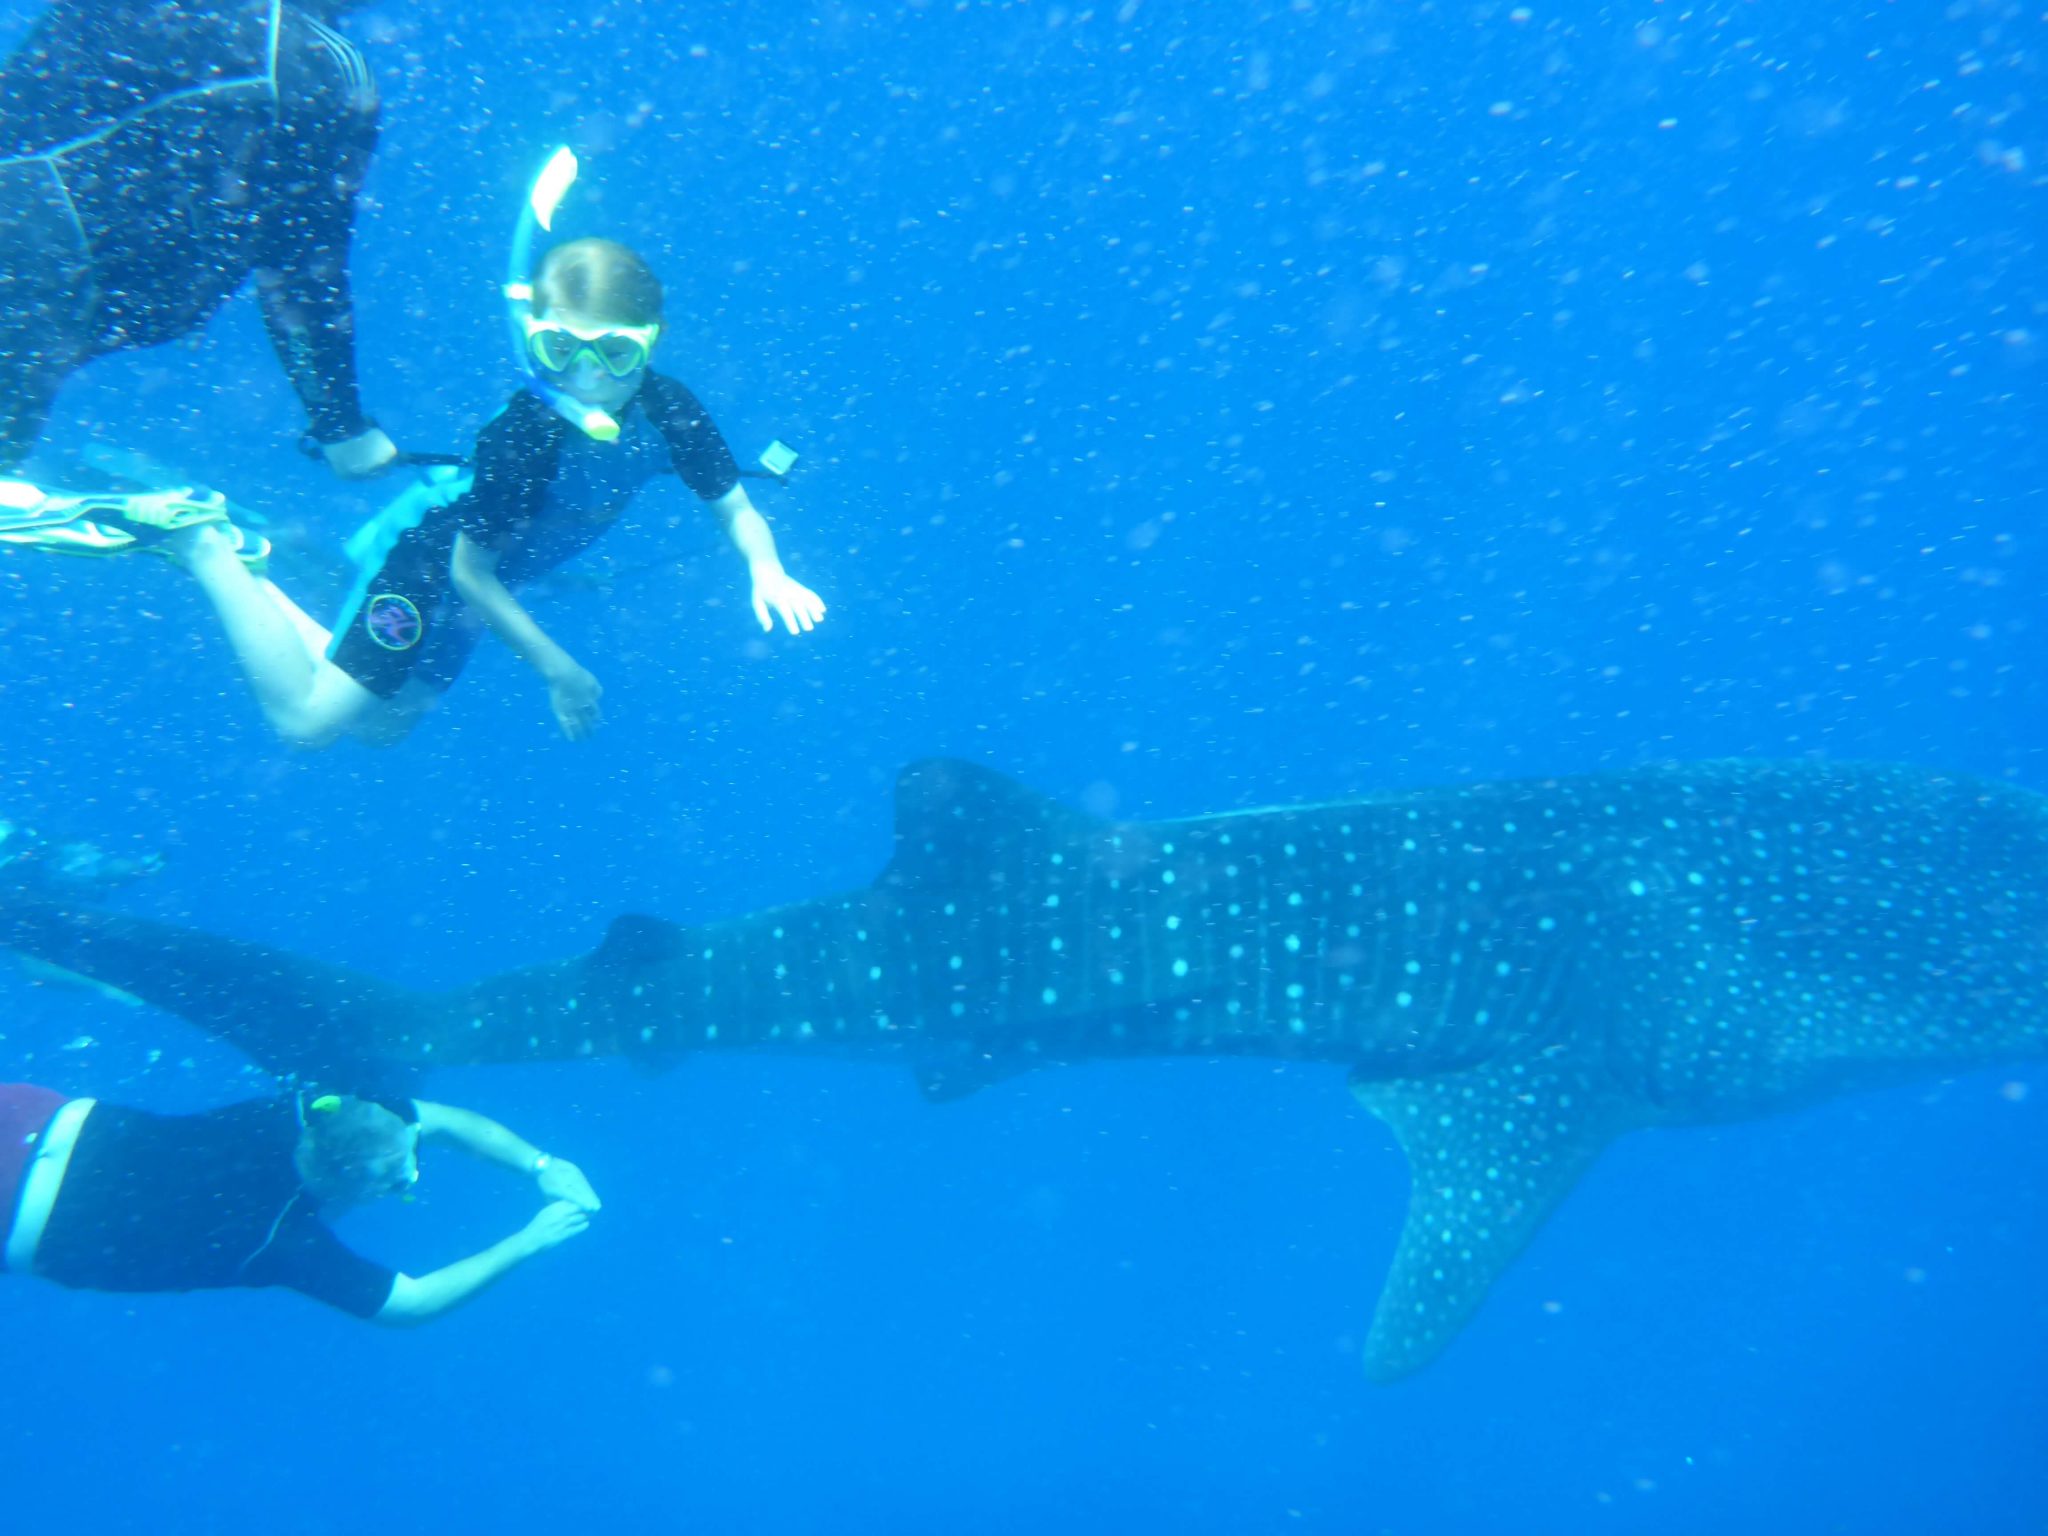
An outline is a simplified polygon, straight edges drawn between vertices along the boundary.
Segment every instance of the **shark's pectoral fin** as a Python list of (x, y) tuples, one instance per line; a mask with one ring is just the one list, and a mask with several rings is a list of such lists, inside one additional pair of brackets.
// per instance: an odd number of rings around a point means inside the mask
[(912, 1067), (921, 1093), (929, 1103), (945, 1103), (960, 1100), (983, 1088), (1026, 1073), (1046, 1064), (1039, 1056), (1023, 1053), (992, 1054), (965, 1048), (954, 1050), (928, 1048)]
[(1354, 1074), (1352, 1092), (1393, 1130), (1411, 1165), (1411, 1199), (1404, 1230), (1374, 1317), (1362, 1360), (1373, 1381), (1390, 1382), (1421, 1368), (1442, 1350), (1477, 1309), (1489, 1288), (1604, 1147), (1630, 1123), (1594, 1071), (1561, 1052), (1532, 1054), (1429, 1078), (1368, 1081)]

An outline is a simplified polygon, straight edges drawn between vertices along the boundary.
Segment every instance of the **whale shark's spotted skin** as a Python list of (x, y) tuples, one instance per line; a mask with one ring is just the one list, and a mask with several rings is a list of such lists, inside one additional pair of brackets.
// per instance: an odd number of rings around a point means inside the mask
[(1245, 1054), (1336, 1062), (1405, 1148), (1414, 1177), (1409, 1217), (1364, 1353), (1377, 1379), (1403, 1376), (1439, 1353), (1580, 1173), (1617, 1134), (1634, 1127), (1742, 1117), (1902, 1077), (2048, 1052), (2048, 800), (2023, 791), (1894, 767), (1732, 762), (1412, 793), (1159, 823), (1111, 824), (1082, 817), (974, 766), (936, 761), (907, 770), (899, 787), (897, 855), (872, 887), (692, 929), (622, 918), (593, 955), (424, 997), (265, 952), (196, 948), (168, 931), (113, 919), (17, 919), (8, 940), (161, 1001), (280, 1066), (355, 1055), (414, 1065), (626, 1053), (657, 1061), (708, 1048), (900, 1056), (935, 1097), (951, 1097), (1043, 1063), (1135, 1056)]

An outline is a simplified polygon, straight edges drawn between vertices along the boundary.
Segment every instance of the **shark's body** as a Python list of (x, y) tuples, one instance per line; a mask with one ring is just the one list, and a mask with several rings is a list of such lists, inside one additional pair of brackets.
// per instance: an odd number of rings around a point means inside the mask
[(1407, 1150), (1415, 1179), (1408, 1222), (1364, 1352), (1370, 1373), (1391, 1380), (1433, 1358), (1585, 1167), (1622, 1130), (1759, 1115), (1833, 1092), (2048, 1051), (2048, 800), (2020, 790), (1889, 767), (1728, 763), (1426, 792), (1158, 823), (1112, 824), (1082, 817), (971, 765), (936, 761), (911, 768), (899, 787), (896, 857), (870, 888), (697, 928), (625, 917), (590, 956), (497, 976), (449, 994), (415, 994), (294, 957), (118, 918), (17, 911), (0, 939), (168, 1006), (276, 1067), (336, 1071), (367, 1058), (406, 1067), (624, 1053), (658, 1061), (709, 1048), (897, 1056), (942, 1098), (1044, 1063), (1141, 1056), (1247, 1054), (1339, 1063)]

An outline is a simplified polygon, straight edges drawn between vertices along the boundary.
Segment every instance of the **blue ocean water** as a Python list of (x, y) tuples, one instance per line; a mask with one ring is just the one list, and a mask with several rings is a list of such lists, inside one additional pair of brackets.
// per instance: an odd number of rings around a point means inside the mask
[[(1715, 755), (1899, 759), (2048, 789), (2048, 495), (2042, 19), (2016, 5), (978, 4), (483, 9), (446, 0), (356, 12), (387, 101), (355, 255), (368, 404), (407, 447), (462, 448), (513, 384), (497, 295), (512, 210), (542, 151), (566, 138), (585, 156), (564, 232), (618, 234), (650, 254), (671, 293), (663, 363), (698, 390), (743, 453), (779, 434), (805, 455), (789, 485), (762, 494), (792, 568), (833, 606), (815, 636), (759, 638), (736, 563), (682, 490), (664, 486), (536, 611), (605, 684), (606, 727), (569, 746), (519, 663), (491, 648), (405, 747), (294, 757), (271, 742), (196, 591), (171, 568), (0, 557), (0, 813), (169, 857), (126, 906), (430, 986), (592, 946), (621, 911), (700, 921), (865, 883), (887, 857), (894, 771), (933, 752), (978, 759), (1076, 804), (1136, 818)], [(17, 1390), (0, 1438), (6, 1528), (154, 1532), (408, 1530), (1620, 1532), (2048, 1529), (2048, 1084), (2038, 1063), (1846, 1099), (1772, 1120), (1628, 1137), (1601, 1160), (1443, 1360), (1400, 1387), (1368, 1387), (1356, 1354), (1407, 1197), (1400, 1154), (1331, 1068), (1192, 1061), (1045, 1071), (934, 1109), (900, 1070), (719, 1056), (646, 1077), (615, 1063), (445, 1072), (428, 1086), (580, 1161), (607, 1200), (590, 1232), (426, 1331), (380, 1333), (281, 1293), (113, 1298), (9, 1281), (3, 1330)], [(390, 490), (343, 488), (290, 452), (298, 418), (246, 298), (191, 343), (99, 363), (65, 390), (47, 442), (51, 462), (114, 446), (214, 484), (273, 518), (280, 581), (324, 610), (345, 584), (336, 545)], [(0, 979), (0, 1076), (182, 1110), (259, 1090), (245, 1066), (174, 1019)], [(443, 1158), (413, 1204), (349, 1217), (349, 1241), (416, 1271), (482, 1247), (525, 1219), (527, 1192)]]

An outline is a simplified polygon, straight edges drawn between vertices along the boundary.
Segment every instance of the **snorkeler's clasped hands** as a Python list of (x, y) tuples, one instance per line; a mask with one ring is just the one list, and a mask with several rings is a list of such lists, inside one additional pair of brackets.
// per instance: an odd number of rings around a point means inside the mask
[(540, 1192), (551, 1200), (567, 1201), (586, 1213), (594, 1213), (601, 1209), (601, 1202), (587, 1178), (575, 1164), (558, 1157), (549, 1157), (537, 1172), (536, 1177)]
[(763, 632), (772, 632), (777, 616), (791, 635), (813, 630), (825, 618), (826, 606), (817, 594), (792, 578), (779, 566), (756, 565), (753, 569), (752, 605)]
[(536, 1253), (552, 1248), (587, 1229), (590, 1216), (601, 1209), (601, 1202), (587, 1179), (576, 1165), (558, 1157), (545, 1157), (535, 1175), (539, 1192), (551, 1202), (533, 1217), (521, 1234), (532, 1251)]

